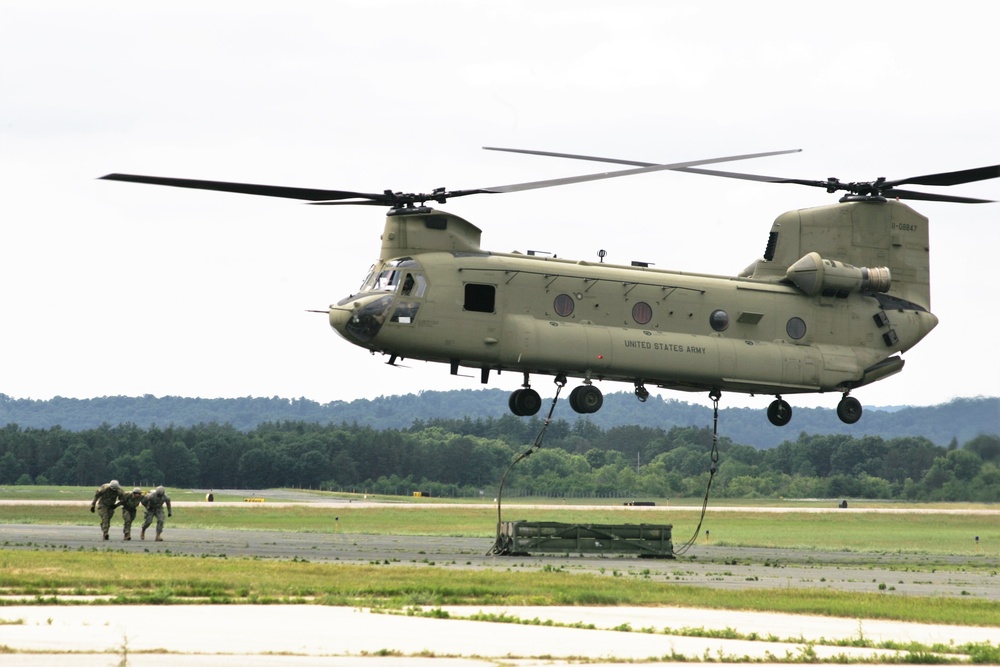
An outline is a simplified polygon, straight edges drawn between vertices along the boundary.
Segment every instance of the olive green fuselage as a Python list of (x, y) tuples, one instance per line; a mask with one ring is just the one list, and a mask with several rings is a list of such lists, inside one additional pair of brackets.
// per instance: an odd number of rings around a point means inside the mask
[[(784, 214), (771, 230), (776, 246), (743, 277), (714, 276), (481, 250), (478, 229), (456, 216), (428, 209), (388, 216), (381, 255), (361, 291), (330, 307), (330, 324), (351, 343), (400, 358), (417, 359), (481, 369), (484, 383), (492, 370), (630, 382), (687, 390), (712, 390), (772, 394), (850, 390), (901, 370), (900, 354), (921, 340), (938, 323), (929, 306), (925, 218), (894, 202), (846, 204), (803, 211), (802, 230)], [(808, 246), (810, 215), (846, 224), (838, 236), (835, 230)], [(903, 234), (922, 224), (914, 236), (900, 237), (891, 230), (902, 223)], [(889, 268), (854, 268), (879, 260)], [(872, 218), (889, 231), (872, 230)], [(889, 287), (889, 271), (900, 278)], [(855, 206), (894, 207), (853, 210)], [(804, 262), (793, 263), (808, 252), (813, 252)]]

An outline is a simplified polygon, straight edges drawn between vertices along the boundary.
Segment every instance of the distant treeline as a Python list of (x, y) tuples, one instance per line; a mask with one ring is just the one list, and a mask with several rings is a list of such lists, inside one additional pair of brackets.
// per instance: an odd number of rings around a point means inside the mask
[[(147, 427), (190, 427), (206, 423), (228, 424), (246, 433), (264, 424), (289, 421), (321, 424), (362, 423), (377, 429), (406, 429), (419, 419), (499, 418), (508, 414), (508, 393), (499, 389), (476, 390), (430, 391), (414, 394), (322, 404), (307, 399), (257, 398), (213, 399), (151, 396), (133, 397), (118, 396), (83, 399), (57, 397), (49, 400), (16, 399), (0, 393), (0, 425), (17, 424), (25, 428), (49, 428), (58, 426), (70, 431), (86, 431), (107, 424), (137, 424)], [(839, 395), (830, 395), (830, 408), (795, 408), (792, 422), (784, 428), (773, 427), (764, 414), (769, 397), (761, 397), (760, 408), (726, 408), (726, 395), (722, 395), (719, 431), (741, 443), (760, 448), (772, 448), (802, 432), (820, 435), (842, 434), (859, 438), (873, 434), (887, 439), (917, 435), (943, 447), (956, 440), (963, 443), (981, 434), (1000, 434), (1000, 398), (964, 398), (931, 407), (875, 408), (867, 406), (860, 422), (848, 426), (837, 419), (834, 408)], [(713, 413), (706, 395), (692, 403), (652, 396), (642, 404), (630, 392), (607, 393), (604, 406), (598, 413), (582, 417), (572, 411), (565, 400), (556, 406), (555, 419), (565, 419), (570, 426), (585, 420), (605, 429), (629, 425), (667, 429), (677, 426), (710, 426)]]
[[(0, 429), (0, 484), (96, 485), (114, 478), (122, 483), (208, 489), (289, 487), (313, 488), (399, 495), (419, 491), (436, 496), (492, 496), (509, 464), (534, 441), (543, 424), (538, 418), (522, 419), (508, 415), (498, 418), (417, 421), (405, 429), (378, 429), (356, 424), (322, 425), (304, 421), (272, 422), (244, 432), (230, 425), (202, 424), (189, 427), (144, 428), (131, 424), (73, 431), (60, 428), (25, 428), (11, 424)], [(893, 438), (803, 434), (766, 451), (722, 437), (717, 440), (720, 461), (712, 489), (713, 497), (803, 497), (931, 500), (1000, 501), (1000, 435), (983, 435), (942, 447), (919, 435)], [(699, 497), (704, 493), (710, 467), (713, 436), (710, 428), (621, 426), (604, 429), (587, 420), (553, 422), (546, 431), (542, 448), (513, 468), (503, 493), (511, 495), (642, 498)]]

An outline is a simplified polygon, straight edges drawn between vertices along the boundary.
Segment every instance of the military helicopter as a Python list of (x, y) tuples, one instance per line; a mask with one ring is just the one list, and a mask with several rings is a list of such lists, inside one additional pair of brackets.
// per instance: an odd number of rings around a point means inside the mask
[[(568, 396), (574, 412), (592, 414), (601, 408), (604, 396), (595, 381), (630, 382), (640, 402), (649, 397), (647, 386), (708, 393), (717, 401), (723, 391), (775, 396), (766, 411), (772, 425), (787, 425), (793, 412), (784, 395), (828, 392), (840, 394), (837, 416), (848, 425), (861, 419), (862, 405), (850, 392), (903, 370), (902, 354), (923, 339), (939, 322), (930, 309), (928, 219), (898, 199), (982, 204), (991, 200), (904, 190), (899, 185), (947, 186), (1000, 177), (1000, 165), (900, 179), (853, 182), (783, 178), (705, 169), (702, 165), (797, 152), (789, 150), (662, 164), (533, 150), (487, 147), (491, 150), (628, 165), (632, 168), (556, 179), (465, 190), (434, 189), (429, 193), (367, 193), (113, 173), (102, 179), (297, 199), (320, 205), (367, 205), (388, 207), (379, 256), (358, 290), (328, 307), (329, 325), (348, 342), (387, 356), (390, 366), (408, 358), (448, 364), (454, 376), (463, 368), (479, 369), (482, 384), (488, 383), (492, 371), (523, 373), (523, 385), (509, 395), (509, 409), (517, 416), (536, 415), (543, 402), (530, 383), (531, 375), (554, 376), (561, 389), (570, 377), (583, 380)], [(771, 226), (763, 256), (734, 277), (662, 270), (640, 262), (626, 265), (482, 249), (480, 228), (458, 216), (426, 205), (473, 194), (505, 193), (668, 170), (773, 183), (792, 183), (847, 193), (835, 204), (781, 213)]]

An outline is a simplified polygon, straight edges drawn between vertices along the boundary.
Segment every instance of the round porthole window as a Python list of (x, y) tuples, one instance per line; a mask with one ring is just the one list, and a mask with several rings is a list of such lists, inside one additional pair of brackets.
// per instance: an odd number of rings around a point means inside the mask
[(730, 321), (728, 313), (720, 308), (711, 313), (710, 318), (710, 325), (714, 331), (721, 332), (728, 328)]
[(575, 303), (572, 297), (567, 294), (560, 294), (555, 298), (553, 306), (555, 311), (559, 316), (566, 317), (570, 316), (573, 312), (575, 307)]
[(786, 324), (786, 331), (789, 337), (796, 340), (800, 339), (806, 334), (806, 324), (800, 317), (791, 317)]
[(641, 325), (649, 323), (652, 318), (652, 308), (647, 302), (637, 302), (632, 309), (632, 316), (635, 322)]

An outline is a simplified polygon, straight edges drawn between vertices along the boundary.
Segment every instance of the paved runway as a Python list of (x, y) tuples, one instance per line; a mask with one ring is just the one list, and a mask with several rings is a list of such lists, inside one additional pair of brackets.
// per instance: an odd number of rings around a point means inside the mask
[[(773, 614), (756, 614), (675, 608), (444, 608), (450, 619), (376, 613), (351, 608), (304, 605), (277, 606), (167, 606), (163, 607), (15, 606), (0, 608), (0, 644), (8, 654), (0, 663), (30, 667), (84, 667), (122, 664), (137, 667), (185, 664), (195, 667), (275, 665), (279, 667), (406, 665), (415, 667), (429, 663), (444, 667), (571, 664), (583, 659), (592, 664), (641, 661), (651, 664), (700, 660), (707, 657), (720, 662), (768, 661), (813, 656), (812, 662), (879, 661), (894, 653), (888, 650), (835, 646), (833, 641), (864, 638), (876, 641), (1000, 644), (1000, 629), (938, 626)], [(756, 633), (767, 640), (726, 639), (665, 634), (663, 630), (684, 628)], [(552, 622), (560, 625), (526, 625), (461, 619), (481, 611), (498, 616)], [(580, 623), (594, 625), (593, 630), (565, 626)]]

